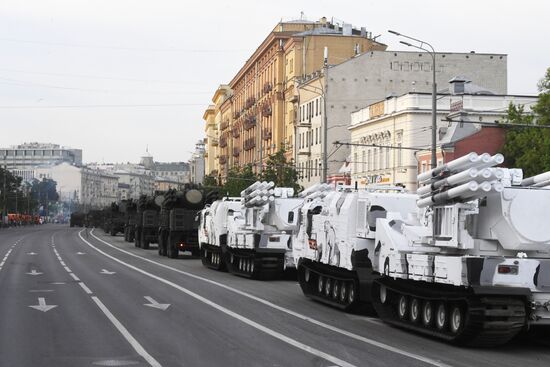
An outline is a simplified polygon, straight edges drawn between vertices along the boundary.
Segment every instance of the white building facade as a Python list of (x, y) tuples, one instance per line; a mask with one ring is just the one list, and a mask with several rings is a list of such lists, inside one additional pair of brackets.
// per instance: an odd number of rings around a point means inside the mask
[[(430, 93), (409, 93), (398, 97), (392, 97), (378, 102), (351, 114), (351, 125), (349, 129), (351, 136), (351, 183), (359, 188), (363, 188), (371, 184), (380, 184), (403, 185), (408, 191), (417, 191), (417, 182), (418, 164), (416, 153), (431, 148), (431, 108), (432, 98)], [(510, 103), (524, 105), (527, 112), (537, 99), (533, 96), (483, 95), (448, 95), (438, 95), (437, 108), (438, 144), (449, 128), (453, 128), (455, 135), (461, 135), (460, 129), (465, 129), (464, 135), (472, 133), (472, 128), (481, 129), (482, 124), (491, 124), (503, 118)], [(463, 113), (467, 113), (468, 121), (464, 123), (444, 121), (458, 102)]]

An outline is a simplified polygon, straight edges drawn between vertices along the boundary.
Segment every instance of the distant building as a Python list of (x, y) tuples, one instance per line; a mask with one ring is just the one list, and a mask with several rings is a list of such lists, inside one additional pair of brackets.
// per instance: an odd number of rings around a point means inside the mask
[(64, 162), (77, 167), (82, 167), (82, 150), (64, 147), (56, 144), (48, 143), (35, 143), (26, 143), (6, 148), (0, 148), (0, 166), (5, 167), (17, 176), (21, 177), (26, 181), (31, 181), (34, 177), (34, 168), (41, 166), (51, 166)]
[(195, 150), (192, 155), (189, 161), (190, 173), (190, 182), (197, 184), (202, 184), (204, 179), (205, 173), (205, 146), (203, 141), (198, 141), (195, 146)]
[(83, 209), (102, 208), (117, 200), (118, 196), (118, 177), (101, 170), (84, 167), (77, 167), (66, 162), (50, 166), (42, 166), (35, 169), (35, 178), (40, 180), (45, 178), (54, 180), (57, 184), (57, 188), (61, 201), (68, 202), (81, 205)]
[(186, 183), (190, 181), (190, 168), (188, 163), (184, 162), (154, 162), (153, 166), (153, 170), (156, 180), (163, 180), (176, 182), (182, 184)]
[[(328, 181), (340, 180), (342, 167), (352, 151), (349, 146), (334, 146), (333, 141), (349, 142), (350, 136), (349, 126), (351, 113), (381, 100), (406, 93), (430, 93), (432, 88), (432, 61), (427, 53), (398, 51), (375, 51), (363, 53), (339, 64), (308, 75), (299, 79), (298, 92), (295, 109), (296, 113), (294, 161), (302, 177), (298, 183), (306, 188), (322, 181), (323, 174), (324, 138), (324, 124), (326, 112), (328, 164), (326, 168)], [(507, 94), (507, 56), (502, 54), (441, 52), (436, 54), (436, 80), (439, 86), (438, 90), (456, 75), (465, 75), (471, 80), (485, 89), (501, 95)]]
[[(352, 184), (361, 188), (371, 184), (401, 184), (411, 191), (417, 190), (417, 172), (430, 169), (431, 159), (430, 147), (431, 143), (431, 94), (415, 92), (385, 99), (351, 114), (351, 156), (350, 160)], [(471, 151), (496, 153), (504, 141), (503, 130), (490, 126), (504, 116), (510, 103), (524, 105), (527, 112), (538, 98), (534, 96), (519, 96), (495, 94), (463, 79), (452, 79), (451, 87), (438, 94), (437, 109), (437, 127), (438, 165), (449, 159), (457, 157)]]

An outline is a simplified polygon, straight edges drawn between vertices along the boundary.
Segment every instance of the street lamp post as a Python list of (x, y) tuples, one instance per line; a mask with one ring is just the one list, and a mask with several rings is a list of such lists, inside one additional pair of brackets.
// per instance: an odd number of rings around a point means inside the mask
[[(415, 48), (425, 51), (431, 55), (432, 59), (432, 126), (431, 130), (432, 134), (431, 138), (431, 168), (433, 169), (437, 166), (436, 155), (436, 145), (437, 123), (436, 119), (437, 109), (437, 97), (436, 74), (436, 53), (432, 45), (426, 42), (400, 33), (392, 30), (388, 30), (388, 32), (401, 37), (406, 38), (419, 43), (419, 45), (412, 44), (404, 41), (399, 41), (404, 45)], [(424, 47), (427, 46), (428, 48)]]

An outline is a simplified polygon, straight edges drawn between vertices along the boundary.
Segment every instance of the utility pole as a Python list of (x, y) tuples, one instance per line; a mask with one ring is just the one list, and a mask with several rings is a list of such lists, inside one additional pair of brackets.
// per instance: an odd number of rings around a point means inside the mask
[(323, 110), (323, 170), (322, 179), (323, 183), (327, 183), (328, 167), (328, 129), (327, 106), (328, 77), (328, 47), (324, 47), (324, 87)]
[[(389, 30), (388, 32), (398, 36), (406, 38), (419, 43), (419, 45), (412, 44), (404, 41), (399, 42), (409, 47), (416, 48), (427, 52), (432, 58), (432, 110), (431, 147), (431, 169), (436, 168), (437, 164), (436, 154), (437, 136), (437, 122), (436, 118), (437, 112), (437, 97), (436, 74), (436, 54), (435, 50), (432, 45), (426, 42), (400, 33), (392, 30)], [(424, 47), (427, 46), (428, 48)]]

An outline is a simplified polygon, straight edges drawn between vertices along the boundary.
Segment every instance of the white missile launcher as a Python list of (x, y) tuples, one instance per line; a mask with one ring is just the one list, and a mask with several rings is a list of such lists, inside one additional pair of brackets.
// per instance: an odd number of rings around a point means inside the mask
[[(521, 331), (537, 325), (550, 326), (550, 228), (546, 227), (550, 211), (550, 172), (524, 179), (520, 169), (493, 168), (504, 161), (503, 156), (471, 153), (418, 176), (420, 187), (416, 195), (394, 193), (342, 192), (329, 194), (315, 203), (315, 209), (303, 215), (299, 235), (303, 228), (307, 235), (299, 238), (302, 247), (296, 255), (300, 285), (309, 297), (347, 309), (361, 301), (369, 302), (384, 321), (454, 343), (475, 346), (490, 346), (506, 343)], [(307, 237), (308, 249), (303, 248)], [(350, 297), (352, 291), (359, 292)]]
[(228, 225), (232, 218), (239, 215), (242, 206), (240, 197), (226, 197), (213, 203), (202, 210), (200, 216), (200, 222), (198, 234), (200, 250), (200, 254), (203, 265), (218, 270), (226, 270), (225, 262), (223, 259), (222, 249), (227, 245), (227, 239)]
[[(220, 215), (216, 222), (218, 227), (224, 227), (226, 232), (222, 234), (223, 238), (219, 242), (219, 253), (214, 254), (214, 266), (205, 261), (206, 266), (221, 268), (225, 265), (229, 271), (235, 274), (256, 279), (274, 279), (282, 276), (284, 271), (289, 268), (294, 268), (294, 261), (292, 257), (292, 243), (293, 235), (298, 227), (299, 210), (305, 199), (293, 197), (295, 191), (291, 188), (275, 187), (274, 182), (256, 182), (242, 191), (238, 209), (234, 208), (231, 215)], [(205, 211), (204, 216), (204, 222), (207, 227), (208, 217), (218, 217), (216, 212), (220, 210), (213, 205), (209, 208), (210, 214)], [(208, 244), (203, 246), (211, 252), (214, 248), (214, 240), (210, 238)]]

